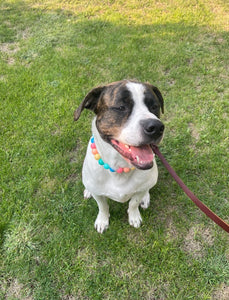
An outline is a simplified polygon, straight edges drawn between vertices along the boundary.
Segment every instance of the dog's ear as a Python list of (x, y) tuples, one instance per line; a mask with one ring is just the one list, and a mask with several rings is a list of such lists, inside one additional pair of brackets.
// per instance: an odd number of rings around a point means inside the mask
[(150, 86), (153, 91), (156, 95), (157, 96), (160, 103), (162, 113), (164, 113), (164, 101), (161, 93), (158, 88), (150, 84)]
[(79, 118), (84, 108), (91, 110), (96, 113), (97, 113), (97, 104), (103, 91), (105, 88), (105, 86), (100, 86), (91, 90), (86, 96), (80, 105), (74, 112), (74, 121), (77, 121)]

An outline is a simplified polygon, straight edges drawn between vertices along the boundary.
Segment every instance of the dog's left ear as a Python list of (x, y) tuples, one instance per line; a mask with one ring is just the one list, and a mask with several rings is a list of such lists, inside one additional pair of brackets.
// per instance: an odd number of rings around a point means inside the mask
[(156, 95), (157, 96), (160, 103), (162, 113), (164, 113), (164, 101), (161, 93), (158, 88), (152, 85), (149, 86), (151, 87), (153, 91)]
[(77, 121), (79, 118), (84, 108), (91, 110), (96, 113), (97, 113), (97, 104), (100, 98), (102, 93), (105, 88), (105, 86), (99, 86), (90, 91), (86, 96), (80, 105), (74, 112), (74, 121)]

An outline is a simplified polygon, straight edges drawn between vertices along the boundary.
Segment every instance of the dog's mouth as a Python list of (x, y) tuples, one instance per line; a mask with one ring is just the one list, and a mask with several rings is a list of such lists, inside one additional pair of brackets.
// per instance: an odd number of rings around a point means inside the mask
[(112, 139), (111, 140), (111, 145), (127, 160), (134, 166), (139, 169), (145, 170), (149, 169), (153, 167), (153, 163), (154, 155), (151, 145), (150, 145), (134, 146), (124, 144), (116, 140)]

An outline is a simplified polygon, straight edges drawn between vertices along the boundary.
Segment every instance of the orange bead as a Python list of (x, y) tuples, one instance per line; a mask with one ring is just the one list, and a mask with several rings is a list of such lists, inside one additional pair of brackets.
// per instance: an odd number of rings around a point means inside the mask
[(131, 169), (126, 167), (124, 168), (123, 169), (124, 173), (128, 173), (130, 170)]
[(92, 151), (93, 155), (98, 154), (98, 153), (97, 149), (92, 149)]

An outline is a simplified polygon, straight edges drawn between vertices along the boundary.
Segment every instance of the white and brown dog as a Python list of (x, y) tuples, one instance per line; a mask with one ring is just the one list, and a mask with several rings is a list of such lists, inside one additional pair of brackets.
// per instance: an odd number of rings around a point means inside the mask
[(137, 228), (141, 225), (142, 219), (139, 210), (139, 204), (144, 209), (148, 207), (150, 202), (150, 197), (149, 190), (156, 184), (158, 176), (158, 172), (154, 154), (151, 147), (152, 144), (159, 144), (163, 137), (164, 127), (163, 123), (159, 119), (161, 109), (163, 113), (163, 98), (157, 87), (147, 83), (142, 83), (135, 81), (124, 80), (95, 88), (89, 92), (74, 114), (75, 122), (79, 118), (81, 113), (84, 108), (94, 111), (96, 115), (92, 123), (92, 130), (93, 138), (90, 140), (83, 166), (82, 177), (85, 188), (84, 195), (85, 198), (93, 197), (97, 202), (99, 208), (99, 212), (95, 223), (95, 227), (100, 234), (108, 228), (109, 222), (109, 207), (107, 202), (107, 198), (123, 203), (130, 200), (128, 210), (129, 224)]

